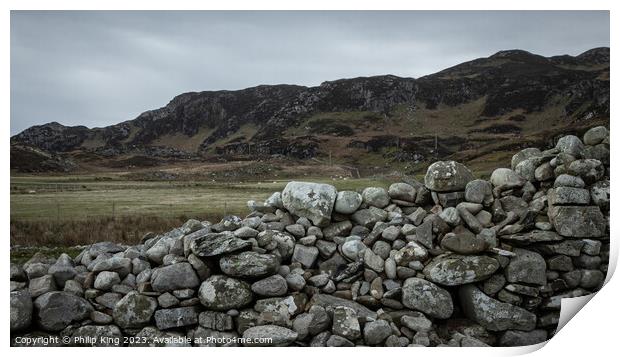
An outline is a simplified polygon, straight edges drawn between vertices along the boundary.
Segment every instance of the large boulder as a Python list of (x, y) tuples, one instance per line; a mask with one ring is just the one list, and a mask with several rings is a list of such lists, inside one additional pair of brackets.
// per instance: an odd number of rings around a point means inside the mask
[(387, 190), (381, 187), (368, 187), (363, 190), (362, 194), (363, 202), (370, 206), (374, 206), (379, 208), (383, 208), (387, 206), (390, 202), (390, 197)]
[(33, 309), (32, 298), (28, 291), (29, 290), (19, 290), (17, 291), (10, 292), (10, 331), (16, 331), (23, 330), (29, 327), (31, 323)]
[(585, 147), (583, 143), (577, 136), (571, 135), (566, 135), (558, 140), (556, 145), (556, 149), (557, 149), (564, 153), (569, 154), (575, 157), (581, 157), (582, 154)]
[(208, 309), (218, 311), (226, 311), (230, 309), (239, 309), (244, 307), (251, 303), (253, 296), (250, 285), (246, 282), (220, 275), (215, 275), (210, 277), (201, 284), (198, 294), (201, 303)]
[(232, 277), (249, 278), (259, 278), (271, 275), (276, 272), (279, 266), (278, 258), (272, 254), (261, 254), (253, 251), (249, 251), (238, 254), (222, 257), (219, 262), (220, 267), (223, 273)]
[(598, 206), (551, 206), (548, 211), (549, 220), (553, 225), (558, 233), (565, 237), (577, 237), (584, 238), (601, 237), (605, 235), (606, 227), (606, 220)]
[(606, 127), (602, 126), (598, 126), (590, 129), (585, 133), (583, 137), (583, 141), (585, 145), (596, 145), (602, 143), (605, 139), (609, 137), (609, 131)]
[(496, 187), (519, 187), (525, 184), (526, 180), (514, 171), (510, 169), (506, 168), (497, 168), (492, 172), (490, 180), (491, 184)]
[(282, 201), (285, 208), (292, 214), (310, 219), (314, 225), (322, 227), (327, 225), (331, 219), (332, 211), (336, 200), (337, 192), (335, 187), (331, 185), (315, 183), (293, 181), (288, 183), (282, 193)]
[(453, 312), (453, 306), (452, 299), (449, 292), (430, 282), (423, 279), (413, 277), (405, 280), (402, 289), (402, 304), (411, 309), (423, 312), (425, 314), (434, 318), (445, 319), (449, 318)]
[(438, 161), (429, 166), (424, 181), (427, 188), (432, 191), (442, 192), (463, 191), (468, 183), (474, 179), (474, 177), (470, 170), (463, 164), (453, 161)]
[(208, 233), (193, 240), (190, 244), (191, 251), (198, 257), (208, 257), (217, 256), (230, 253), (241, 250), (248, 249), (252, 246), (251, 242), (238, 238), (232, 232), (226, 231), (219, 233)]
[(122, 328), (140, 328), (148, 325), (158, 305), (155, 298), (143, 295), (133, 291), (126, 295), (115, 304), (113, 311), (113, 317), (116, 324)]
[(424, 269), (424, 274), (427, 279), (438, 284), (449, 286), (461, 285), (483, 280), (492, 275), (499, 267), (499, 262), (495, 259), (484, 255), (480, 256), (446, 255), (434, 258)]
[(158, 268), (152, 271), (151, 280), (152, 289), (157, 292), (163, 292), (196, 287), (200, 284), (199, 279), (191, 264), (187, 262), (182, 262), (180, 263), (174, 264)]
[(461, 306), (465, 315), (470, 319), (481, 325), (485, 328), (492, 331), (516, 330), (529, 331), (535, 329), (537, 317), (532, 313), (522, 308), (506, 303), (501, 302), (486, 295), (482, 292), (473, 284), (469, 284), (460, 287), (459, 294)]
[(87, 318), (94, 309), (92, 305), (84, 299), (73, 294), (65, 292), (59, 292), (55, 291), (46, 293), (38, 297), (34, 303), (37, 313), (37, 319), (38, 323), (43, 330), (50, 331), (59, 331), (64, 329), (70, 324), (74, 322), (78, 322)]

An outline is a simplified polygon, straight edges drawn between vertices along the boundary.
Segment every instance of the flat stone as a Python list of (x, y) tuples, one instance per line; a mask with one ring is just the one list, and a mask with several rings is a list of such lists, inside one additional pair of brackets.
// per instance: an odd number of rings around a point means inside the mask
[(251, 327), (244, 331), (243, 338), (249, 342), (244, 342), (244, 346), (287, 346), (294, 342), (298, 338), (298, 333), (285, 327), (273, 325), (265, 325), (261, 326), (257, 326)]
[(449, 292), (430, 282), (423, 279), (413, 277), (405, 280), (402, 289), (402, 304), (411, 309), (420, 311), (429, 316), (434, 318), (445, 319), (449, 318), (453, 312), (453, 308), (452, 299)]
[(496, 259), (486, 256), (474, 256), (448, 255), (434, 258), (424, 269), (424, 274), (427, 279), (438, 284), (449, 286), (461, 285), (483, 280), (487, 278), (495, 272), (499, 267), (499, 263)]
[(283, 206), (292, 214), (310, 219), (314, 225), (321, 227), (327, 225), (331, 219), (332, 211), (336, 200), (337, 192), (335, 187), (331, 185), (305, 182), (297, 182), (293, 181), (288, 183), (282, 193), (282, 198)]
[(553, 224), (556, 231), (561, 235), (565, 237), (575, 237), (590, 238), (601, 237), (605, 235), (606, 227), (606, 221), (599, 207), (597, 206), (554, 206), (549, 208), (548, 212), (549, 220)]
[(222, 257), (219, 262), (222, 272), (229, 276), (244, 278), (261, 278), (275, 273), (279, 266), (279, 260), (274, 254), (261, 254), (253, 251), (249, 251), (234, 255), (230, 255)]
[(238, 238), (231, 232), (226, 231), (219, 233), (208, 233), (193, 240), (190, 245), (191, 252), (199, 257), (211, 257), (230, 253), (250, 248), (252, 244), (248, 241)]
[(197, 307), (192, 306), (190, 307), (182, 307), (170, 309), (161, 309), (156, 311), (154, 316), (156, 325), (158, 329), (162, 330), (194, 325), (198, 323), (198, 311)]

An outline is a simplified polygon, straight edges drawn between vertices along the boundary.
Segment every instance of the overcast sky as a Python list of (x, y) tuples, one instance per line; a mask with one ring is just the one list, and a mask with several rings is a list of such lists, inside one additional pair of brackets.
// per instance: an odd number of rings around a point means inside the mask
[(13, 12), (11, 16), (11, 135), (30, 126), (55, 121), (68, 125), (104, 126), (135, 118), (140, 112), (165, 106), (175, 95), (190, 91), (239, 89), (257, 85), (286, 83), (314, 86), (324, 81), (350, 77), (390, 74), (407, 77), (420, 77), (468, 60), (488, 56), (501, 50), (518, 48), (547, 56), (562, 54), (576, 55), (591, 48), (609, 45), (609, 12), (478, 12), (195, 12)]

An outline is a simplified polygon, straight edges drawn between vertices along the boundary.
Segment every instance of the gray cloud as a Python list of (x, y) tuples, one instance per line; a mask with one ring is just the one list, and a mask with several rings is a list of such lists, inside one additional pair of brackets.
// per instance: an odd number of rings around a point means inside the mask
[(163, 106), (175, 95), (189, 91), (237, 89), (263, 84), (287, 83), (314, 86), (323, 81), (341, 78), (385, 74), (413, 77), (423, 76), (471, 59), (488, 56), (500, 50), (517, 48), (548, 56), (562, 54), (576, 55), (591, 48), (609, 45), (609, 13), (605, 11), (521, 11), (499, 12), (483, 11), (315, 12), (162, 12), (66, 11), (40, 12), (12, 11), (11, 16), (11, 134), (16, 133), (32, 125), (55, 121), (68, 125), (103, 126), (134, 118), (143, 111)]

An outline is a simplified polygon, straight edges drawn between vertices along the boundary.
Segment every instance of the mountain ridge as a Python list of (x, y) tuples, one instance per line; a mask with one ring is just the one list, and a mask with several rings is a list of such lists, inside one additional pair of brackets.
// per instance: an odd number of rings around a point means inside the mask
[[(54, 153), (73, 155), (77, 152), (88, 153), (91, 160), (117, 158), (129, 155), (143, 155), (171, 159), (255, 159), (278, 155), (303, 160), (335, 154), (342, 163), (358, 163), (345, 155), (354, 156), (356, 147), (362, 154), (376, 151), (384, 157), (391, 150), (394, 157), (419, 157), (422, 161), (438, 150), (449, 156), (463, 150), (463, 140), (472, 133), (451, 127), (455, 125), (470, 128), (477, 140), (501, 133), (515, 139), (526, 134), (540, 135), (544, 130), (532, 131), (531, 121), (544, 119), (556, 131), (580, 127), (584, 122), (609, 121), (609, 48), (594, 48), (576, 56), (557, 56), (545, 57), (521, 50), (503, 50), (488, 57), (474, 59), (416, 79), (391, 75), (338, 79), (310, 87), (289, 84), (263, 85), (237, 90), (189, 92), (176, 95), (166, 106), (141, 113), (136, 118), (105, 127), (90, 129), (84, 126), (65, 126), (55, 122), (31, 127), (10, 138), (12, 145), (27, 146)], [(441, 149), (428, 142), (433, 132), (448, 139)], [(345, 137), (349, 140), (344, 147), (339, 142)], [(453, 123), (454, 116), (460, 116), (461, 122)], [(450, 143), (455, 135), (459, 143)]]

